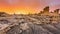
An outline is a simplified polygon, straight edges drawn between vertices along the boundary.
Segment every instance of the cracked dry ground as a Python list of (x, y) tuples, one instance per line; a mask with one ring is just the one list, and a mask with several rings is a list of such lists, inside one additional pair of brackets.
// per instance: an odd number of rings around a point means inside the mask
[(16, 16), (12, 15), (14, 16), (4, 17), (0, 17), (0, 34), (60, 34), (60, 16), (47, 16), (45, 15), (43, 16), (39, 15), (41, 16), (37, 15), (14, 15)]

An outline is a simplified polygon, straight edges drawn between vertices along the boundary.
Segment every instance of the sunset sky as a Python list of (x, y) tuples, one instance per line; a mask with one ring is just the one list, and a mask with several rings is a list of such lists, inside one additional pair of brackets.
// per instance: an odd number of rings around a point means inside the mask
[(25, 14), (28, 13), (26, 14), (31, 13), (37, 13), (43, 9), (44, 7), (49, 6), (50, 6), (50, 11), (52, 11), (58, 8), (60, 8), (60, 0), (0, 0), (0, 12), (6, 12), (12, 14), (12, 13), (21, 14), (19, 13), (23, 14), (23, 13)]

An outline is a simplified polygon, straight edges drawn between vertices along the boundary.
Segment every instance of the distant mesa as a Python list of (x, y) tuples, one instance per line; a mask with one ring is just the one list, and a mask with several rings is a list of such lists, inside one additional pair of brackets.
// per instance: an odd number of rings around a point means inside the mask
[(46, 12), (47, 10), (49, 13), (49, 6), (46, 7), (42, 10)]
[(9, 14), (5, 12), (0, 12), (0, 17), (4, 17), (9, 16)]
[(49, 6), (47, 6), (42, 10), (44, 11), (39, 11), (41, 12), (37, 14), (44, 15), (59, 15), (59, 13), (60, 9), (57, 9), (53, 11), (50, 11), (50, 10)]
[(39, 14), (44, 15), (48, 15), (49, 13), (49, 6), (47, 6), (43, 9), (44, 10), (39, 13)]
[(55, 11), (54, 9), (54, 12), (59, 13), (59, 11), (60, 9), (56, 9)]
[(49, 6), (45, 7), (42, 12), (41, 10), (39, 14), (47, 12), (49, 12)]

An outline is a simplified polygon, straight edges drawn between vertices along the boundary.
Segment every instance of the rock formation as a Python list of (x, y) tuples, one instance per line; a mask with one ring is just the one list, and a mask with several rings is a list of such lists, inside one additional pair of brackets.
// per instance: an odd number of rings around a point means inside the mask
[[(29, 15), (22, 15), (20, 14), (20, 15), (16, 14), (14, 15), (7, 16), (5, 15), (5, 13), (0, 13), (0, 15), (1, 17), (0, 17), (0, 34), (60, 34), (60, 16), (57, 11), (60, 11), (57, 9), (55, 10), (55, 12), (51, 13), (49, 12), (49, 7), (44, 8), (44, 11), (42, 13), (39, 13), (39, 14), (29, 14)], [(4, 14), (4, 15), (3, 14)], [(5, 17), (6, 16), (6, 17)]]

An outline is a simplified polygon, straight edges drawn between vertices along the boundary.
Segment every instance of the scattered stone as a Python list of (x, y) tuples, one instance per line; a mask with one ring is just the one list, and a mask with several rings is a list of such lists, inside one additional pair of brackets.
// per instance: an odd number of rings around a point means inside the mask
[[(25, 15), (27, 16), (23, 15), (24, 16), (20, 15), (13, 15), (9, 17), (0, 17), (0, 34), (2, 33), (3, 34), (3, 33), (8, 34), (54, 34), (56, 32), (60, 34), (58, 31), (59, 30), (60, 31), (59, 28), (60, 28), (59, 25), (53, 25), (54, 27), (53, 29), (54, 31), (53, 33), (52, 30), (50, 31), (49, 32), (50, 26), (47, 25), (47, 24), (54, 24), (60, 23), (60, 17), (59, 16), (55, 16), (43, 15)], [(46, 28), (41, 27), (44, 26), (45, 23), (46, 25), (45, 27)], [(56, 30), (54, 28), (55, 28), (59, 29), (58, 30)], [(51, 29), (52, 28), (52, 25), (51, 25)], [(49, 28), (49, 29), (48, 30), (48, 28)]]

